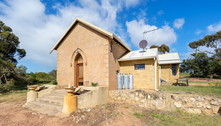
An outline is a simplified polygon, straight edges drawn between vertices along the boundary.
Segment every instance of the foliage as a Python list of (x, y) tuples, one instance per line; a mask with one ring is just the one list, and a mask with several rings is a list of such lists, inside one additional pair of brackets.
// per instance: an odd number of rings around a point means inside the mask
[(48, 77), (48, 74), (44, 72), (40, 72), (36, 73), (36, 78), (40, 80), (40, 79), (44, 79), (44, 78)]
[(158, 48), (158, 52), (162, 54), (166, 54), (165, 53), (170, 51), (169, 47), (167, 45), (163, 44), (161, 46), (153, 45), (149, 48)]
[(53, 85), (57, 85), (57, 81), (53, 81)]
[(182, 76), (189, 76), (189, 73), (185, 72), (180, 72), (179, 75)]
[[(209, 35), (208, 35), (201, 39), (200, 40), (189, 43), (189, 47), (193, 49), (196, 49), (196, 53), (190, 54), (195, 58), (184, 60), (183, 62), (180, 66), (180, 70), (181, 72), (185, 72), (191, 70), (194, 72), (190, 74), (192, 75), (190, 76), (205, 77), (210, 76), (210, 78), (213, 78), (213, 75), (220, 75), (221, 77), (221, 50), (220, 46), (221, 42), (221, 31), (220, 31), (215, 34)], [(197, 48), (201, 46), (204, 46), (212, 48), (214, 48), (214, 51), (212, 52), (207, 51), (207, 50), (204, 52), (197, 53), (197, 51), (201, 51)], [(209, 58), (207, 55), (208, 53), (210, 56)]]
[(6, 83), (8, 84), (0, 85), (0, 93), (4, 93), (8, 92), (12, 90), (14, 84), (14, 80), (12, 78), (11, 80)]
[(13, 63), (17, 63), (17, 59), (21, 59), (26, 56), (26, 51), (24, 49), (20, 49), (19, 46), (20, 42), (18, 37), (12, 33), (12, 29), (4, 24), (1, 20), (0, 22), (0, 46), (1, 44), (0, 49), (0, 53), (2, 56), (1, 58), (5, 61), (9, 60)]
[(13, 78), (17, 80), (20, 78), (20, 77), (16, 71), (16, 65), (18, 61), (19, 60), (26, 56), (26, 52), (24, 49), (20, 49), (19, 46), (20, 42), (18, 37), (12, 33), (12, 29), (4, 24), (1, 20), (0, 22), (0, 65), (0, 83), (1, 85), (6, 84), (8, 79), (6, 78)]
[(57, 74), (57, 70), (52, 70), (52, 71), (47, 74), (55, 79), (56, 79)]
[(212, 61), (211, 60), (207, 55), (206, 53), (199, 53), (196, 55), (194, 55), (194, 59), (191, 59), (183, 60), (183, 62), (180, 66), (180, 70), (181, 72), (185, 72), (189, 70), (193, 70), (194, 71), (190, 73), (190, 76), (195, 77), (206, 77), (211, 74), (214, 74), (213, 67), (216, 67), (212, 65)]
[[(0, 84), (1, 92), (9, 91), (10, 90), (25, 89), (27, 85), (29, 85), (37, 83), (47, 83), (55, 80), (56, 78), (56, 70), (52, 70), (52, 71), (48, 73), (42, 72), (32, 73), (34, 72), (28, 73), (26, 73), (27, 69), (27, 67), (22, 65), (18, 66), (16, 66), (19, 60), (26, 56), (26, 51), (23, 49), (19, 48), (19, 46), (20, 42), (18, 37), (12, 33), (12, 29), (4, 24), (1, 20), (0, 23)], [(9, 80), (13, 78), (13, 81)], [(11, 84), (8, 83), (13, 83)]]
[(93, 83), (93, 82), (90, 84), (94, 87), (95, 87), (99, 84), (97, 83)]
[(189, 47), (193, 49), (196, 49), (200, 46), (204, 46), (214, 48), (218, 48), (219, 44), (220, 44), (221, 36), (221, 31), (220, 31), (215, 34), (205, 36), (204, 38), (197, 41), (196, 41), (189, 43)]
[(15, 70), (16, 72), (22, 76), (26, 76), (27, 67), (22, 65), (18, 66), (17, 66)]

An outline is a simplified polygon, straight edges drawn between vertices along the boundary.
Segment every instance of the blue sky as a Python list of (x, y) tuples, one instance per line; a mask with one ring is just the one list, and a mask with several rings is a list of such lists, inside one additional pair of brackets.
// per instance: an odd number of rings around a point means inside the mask
[[(181, 60), (186, 59), (194, 51), (188, 47), (188, 43), (198, 40), (208, 34), (213, 34), (221, 30), (221, 7), (220, 9), (221, 1), (219, 0), (199, 0), (143, 0), (145, 1), (137, 0), (98, 0), (100, 1), (92, 0), (81, 0), (73, 1), (49, 0), (51, 1), (43, 0), (0, 0), (0, 18), (4, 23), (12, 28), (14, 33), (20, 38), (20, 47), (25, 49), (27, 53), (26, 57), (19, 61), (19, 65), (24, 65), (28, 68), (27, 72), (40, 72), (38, 71), (48, 72), (56, 68), (56, 51), (49, 55), (50, 50), (77, 16), (103, 29), (115, 34), (133, 50), (139, 50), (138, 44), (143, 38), (143, 31), (158, 28), (160, 30), (145, 34), (144, 39), (148, 40), (148, 46), (165, 44), (170, 47), (171, 52), (178, 52)], [(212, 50), (209, 48), (201, 47), (200, 50)]]

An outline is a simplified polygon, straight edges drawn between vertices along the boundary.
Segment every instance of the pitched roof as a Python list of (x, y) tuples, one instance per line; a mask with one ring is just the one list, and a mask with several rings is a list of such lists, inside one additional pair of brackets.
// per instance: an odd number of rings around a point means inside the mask
[(159, 61), (159, 63), (160, 65), (165, 64), (177, 64), (182, 63), (180, 60), (178, 53), (168, 53), (166, 54), (162, 54), (158, 55)]
[(77, 22), (79, 22), (87, 26), (100, 33), (112, 39), (112, 40), (116, 40), (120, 45), (129, 51), (131, 51), (131, 49), (117, 37), (114, 33), (112, 34), (96, 26), (81, 19), (77, 17), (72, 23), (62, 36), (54, 46), (51, 51), (50, 53), (52, 53), (52, 51), (57, 49), (59, 45), (65, 37), (73, 27), (76, 23), (77, 25)]
[(121, 58), (117, 60), (119, 61), (125, 61), (136, 60), (149, 59), (153, 58), (157, 58), (158, 53), (158, 49), (157, 48), (154, 48), (150, 49), (142, 50), (132, 51), (130, 52)]

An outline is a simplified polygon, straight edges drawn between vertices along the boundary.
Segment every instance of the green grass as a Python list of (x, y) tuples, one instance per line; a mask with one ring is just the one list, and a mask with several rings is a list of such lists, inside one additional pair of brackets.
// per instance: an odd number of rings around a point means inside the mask
[(23, 90), (23, 91), (12, 92), (0, 95), (0, 103), (3, 102), (13, 102), (22, 101), (26, 100), (27, 96), (27, 90)]
[(219, 86), (220, 87), (213, 86), (209, 87), (211, 86), (176, 86), (164, 85), (160, 87), (160, 90), (167, 91), (183, 91), (190, 92), (194, 92), (201, 95), (207, 95), (216, 97), (221, 98), (221, 87)]
[[(213, 116), (209, 116), (202, 114), (193, 114), (182, 111), (178, 109), (176, 110), (178, 111), (162, 111), (156, 110), (152, 111), (143, 109), (142, 114), (138, 112), (133, 113), (133, 115), (139, 119), (147, 125), (160, 126), (217, 126), (221, 124), (221, 116), (219, 115)], [(147, 116), (143, 116), (143, 114), (145, 115)]]
[(172, 112), (154, 113), (152, 113), (152, 117), (153, 117), (151, 124), (155, 126), (217, 126), (221, 124), (221, 116), (209, 116), (201, 114), (201, 115), (196, 114), (192, 114), (180, 111), (179, 109), (178, 111)]
[(197, 83), (210, 84), (221, 84), (221, 81), (189, 81), (189, 83)]
[(179, 73), (180, 76), (190, 76), (189, 73)]
[(135, 111), (134, 116), (136, 116), (138, 118), (142, 118), (143, 116), (143, 114), (136, 112)]

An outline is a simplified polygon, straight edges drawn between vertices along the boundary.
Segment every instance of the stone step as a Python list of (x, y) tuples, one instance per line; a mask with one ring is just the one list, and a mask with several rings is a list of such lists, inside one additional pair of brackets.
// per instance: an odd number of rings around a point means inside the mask
[(62, 113), (57, 111), (56, 111), (43, 108), (35, 107), (30, 106), (26, 107), (26, 108), (36, 112), (37, 113), (45, 114), (49, 116), (55, 116), (59, 114), (60, 113)]
[(46, 95), (41, 98), (55, 99), (58, 100), (63, 100), (65, 95), (61, 95), (51, 94), (50, 95)]
[(67, 91), (57, 91), (57, 90), (52, 93), (54, 94), (67, 94)]
[(65, 93), (66, 95), (67, 91), (63, 89), (57, 89), (59, 90), (55, 90), (54, 93)]
[(46, 95), (41, 98), (45, 98), (54, 99), (60, 100), (64, 100), (64, 96), (67, 94), (64, 95), (52, 94), (48, 95)]
[(57, 99), (48, 97), (50, 98), (41, 97), (43, 98), (37, 98), (36, 101), (43, 103), (50, 103), (51, 104), (63, 106), (63, 99)]
[(30, 106), (34, 107), (35, 108), (42, 108), (56, 111), (61, 112), (63, 107), (63, 105), (61, 106), (62, 105), (57, 105), (48, 103), (44, 103), (36, 101), (34, 102), (30, 102)]

